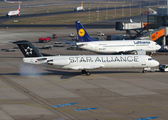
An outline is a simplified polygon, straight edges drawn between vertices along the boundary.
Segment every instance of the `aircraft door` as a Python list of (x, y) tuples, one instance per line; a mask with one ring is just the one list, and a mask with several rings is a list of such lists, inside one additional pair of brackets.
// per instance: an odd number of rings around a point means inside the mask
[(145, 66), (146, 64), (146, 59), (144, 57), (142, 60), (142, 64), (140, 65)]

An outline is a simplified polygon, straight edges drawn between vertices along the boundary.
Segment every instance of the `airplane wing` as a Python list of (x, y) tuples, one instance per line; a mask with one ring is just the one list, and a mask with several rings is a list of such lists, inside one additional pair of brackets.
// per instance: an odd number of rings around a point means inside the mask
[(25, 14), (36, 13), (34, 12), (23, 12), (21, 13), (19, 14)]
[(70, 44), (74, 44), (75, 46), (77, 42), (64, 41), (60, 41), (63, 43)]
[(82, 42), (83, 43), (78, 42), (74, 42), (66, 41), (60, 41), (67, 44), (71, 44), (75, 45), (80, 46), (86, 45), (88, 43), (84, 43)]
[(142, 49), (138, 50), (132, 49), (133, 50), (129, 49), (131, 50), (120, 50), (116, 52), (119, 53), (130, 53), (128, 54), (132, 53), (135, 53), (139, 55), (146, 55), (146, 51), (144, 50), (140, 50)]
[(71, 67), (71, 69), (76, 70), (84, 70), (97, 69), (103, 67), (105, 65), (85, 65), (83, 66), (79, 66)]

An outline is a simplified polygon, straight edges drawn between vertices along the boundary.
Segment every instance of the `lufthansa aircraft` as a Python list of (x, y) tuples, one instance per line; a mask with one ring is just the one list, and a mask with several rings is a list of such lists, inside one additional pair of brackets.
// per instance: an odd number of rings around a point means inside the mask
[(57, 56), (43, 56), (31, 43), (31, 42), (24, 40), (20, 41), (13, 42), (13, 43), (18, 45), (18, 46), (24, 55), (23, 61), (26, 63), (41, 65), (43, 65), (54, 68), (58, 69), (77, 70), (81, 70), (83, 74), (90, 75), (90, 74), (89, 70), (103, 68), (143, 68), (143, 72), (147, 68), (155, 67), (159, 65), (159, 62), (155, 60), (153, 60), (150, 56), (144, 55), (77, 55)]
[(124, 40), (106, 41), (100, 41), (89, 36), (89, 35), (85, 29), (80, 22), (81, 21), (76, 21), (75, 23), (78, 37), (79, 41), (80, 42), (71, 42), (63, 41), (66, 43), (74, 44), (78, 46), (79, 48), (95, 52), (100, 53), (106, 54), (123, 53), (132, 53), (142, 54), (146, 54), (146, 52), (155, 52), (155, 51), (160, 49), (161, 47), (157, 43), (150, 40)]

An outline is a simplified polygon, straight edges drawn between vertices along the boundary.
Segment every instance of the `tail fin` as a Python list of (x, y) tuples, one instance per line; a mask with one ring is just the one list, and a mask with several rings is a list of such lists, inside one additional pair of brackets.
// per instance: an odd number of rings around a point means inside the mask
[(130, 19), (130, 23), (133, 23), (133, 21), (134, 20)]
[(91, 37), (89, 35), (85, 29), (80, 22), (81, 21), (75, 21), (76, 28), (79, 41), (80, 42), (85, 42), (98, 41), (98, 40)]
[(19, 11), (18, 16), (20, 16), (20, 4), (22, 3), (19, 3), (18, 10)]
[(83, 7), (83, 2), (82, 0), (81, 7)]
[(33, 46), (31, 42), (24, 40), (20, 41), (13, 42), (13, 43), (18, 45), (18, 46), (25, 57), (42, 57), (42, 54)]

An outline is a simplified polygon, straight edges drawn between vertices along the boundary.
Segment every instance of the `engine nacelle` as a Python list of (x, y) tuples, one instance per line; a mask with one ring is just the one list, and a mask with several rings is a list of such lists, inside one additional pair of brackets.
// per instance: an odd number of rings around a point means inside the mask
[(138, 50), (137, 49), (136, 54), (141, 55), (146, 55), (146, 51), (144, 50)]
[(54, 60), (49, 60), (46, 62), (50, 65), (58, 65), (62, 66), (67, 65), (69, 64), (69, 60), (67, 59), (52, 59)]

